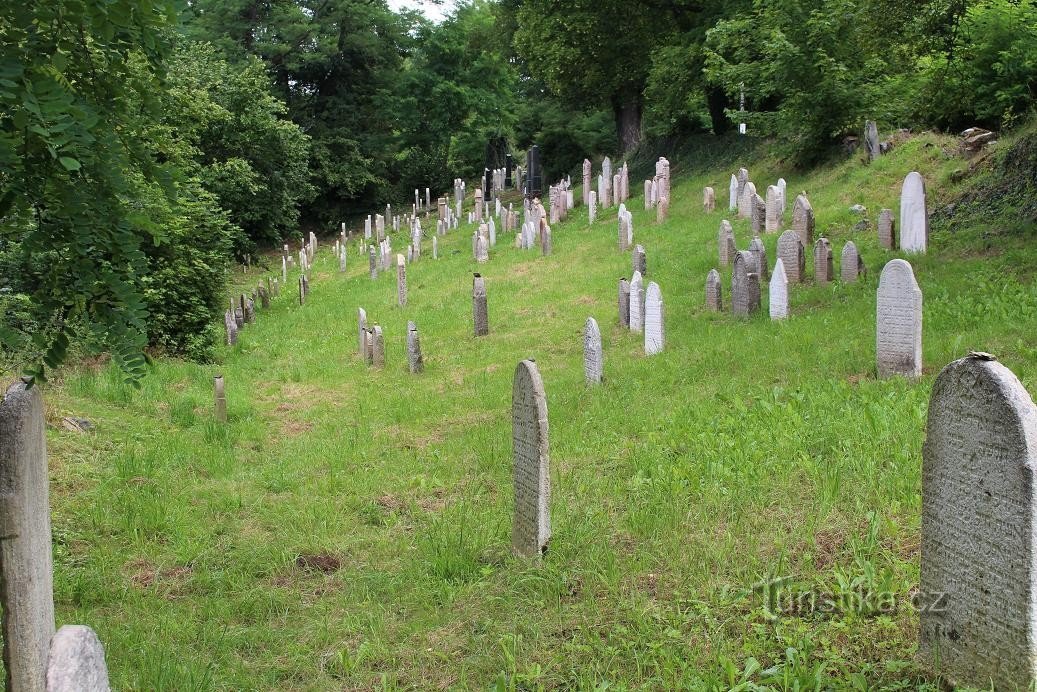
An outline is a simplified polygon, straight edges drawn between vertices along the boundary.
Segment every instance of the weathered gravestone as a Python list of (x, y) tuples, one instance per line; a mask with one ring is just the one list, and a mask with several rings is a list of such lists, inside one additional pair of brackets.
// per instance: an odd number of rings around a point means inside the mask
[(365, 334), (367, 327), (367, 320), (366, 311), (362, 308), (358, 308), (358, 351), (360, 356), (363, 357), (365, 353)]
[(784, 211), (783, 206), (782, 192), (777, 185), (768, 186), (764, 212), (765, 220), (764, 222), (765, 232), (770, 233), (774, 233), (779, 231), (782, 225)]
[(900, 240), (901, 248), (908, 252), (926, 252), (927, 248), (929, 231), (929, 224), (926, 201), (926, 192), (924, 180), (918, 172), (911, 172), (906, 176), (902, 189), (900, 209)]
[(923, 446), (920, 593), (920, 653), (953, 685), (1002, 690), (1030, 690), (1037, 681), (1037, 502), (1037, 408), (1018, 378), (990, 355), (974, 353), (945, 367), (934, 383), (929, 406), (925, 442)]
[(216, 422), (227, 423), (227, 403), (225, 391), (224, 379), (222, 375), (216, 375), (214, 378), (214, 414)]
[(880, 247), (892, 250), (897, 248), (895, 221), (893, 211), (889, 209), (882, 209), (879, 214), (877, 225), (878, 239)]
[(703, 197), (703, 208), (706, 213), (711, 213), (715, 210), (716, 202), (716, 196), (714, 188), (708, 186), (704, 188)]
[(369, 265), (369, 275), (371, 279), (377, 279), (378, 274), (378, 270), (375, 247), (373, 245), (368, 247)]
[(647, 275), (647, 263), (645, 250), (642, 245), (637, 244), (632, 253), (632, 272), (640, 272), (643, 278)]
[(91, 628), (81, 625), (63, 625), (51, 639), (46, 675), (46, 692), (109, 692), (110, 686), (103, 646), (95, 632)]
[(750, 217), (751, 221), (751, 229), (754, 234), (758, 235), (765, 232), (766, 224), (766, 201), (758, 194), (753, 196), (751, 213)]
[(783, 259), (779, 257), (776, 261), (774, 272), (769, 285), (769, 312), (771, 320), (778, 320), (787, 319), (789, 315), (788, 304), (788, 279), (786, 275)]
[(341, 247), (339, 251), (339, 272), (344, 274), (347, 270), (347, 253), (345, 247)]
[(601, 384), (603, 377), (603, 358), (601, 334), (597, 322), (593, 317), (589, 317), (585, 323), (584, 336), (584, 355), (585, 379), (588, 384)]
[(776, 185), (779, 191), (779, 206), (783, 216), (787, 208), (787, 183), (784, 178), (779, 178)]
[(751, 219), (754, 207), (754, 198), (757, 196), (755, 186), (752, 182), (746, 182), (741, 188), (739, 199), (739, 203), (737, 217), (741, 219)]
[(869, 161), (875, 161), (880, 155), (880, 145), (877, 125), (875, 121), (867, 120), (865, 124), (865, 146)]
[(596, 219), (597, 203), (597, 193), (593, 191), (589, 194), (588, 213), (589, 224), (593, 225)]
[(483, 277), (477, 273), (473, 275), (473, 290), (472, 294), (473, 306), (473, 315), (474, 333), (476, 337), (488, 335), (488, 322), (487, 294)]
[(630, 284), (625, 278), (621, 278), (619, 282), (618, 295), (618, 301), (619, 321), (621, 326), (629, 329), (630, 325)]
[(423, 358), (421, 350), (419, 334), (416, 325), (413, 321), (408, 321), (407, 328), (407, 343), (406, 341), (409, 372), (412, 374), (417, 374), (423, 372)]
[(379, 368), (384, 368), (385, 360), (384, 339), (382, 330), (379, 325), (374, 325), (371, 331), (372, 335), (372, 365)]
[(237, 344), (238, 328), (233, 311), (227, 310), (224, 315), (225, 321), (226, 345), (231, 346)]
[(737, 211), (738, 207), (739, 184), (735, 175), (732, 175), (729, 184), (729, 204), (728, 211)]
[(298, 282), (298, 296), (300, 305), (304, 305), (306, 297), (305, 282), (305, 275), (300, 275)]
[(438, 259), (438, 237), (434, 235), (432, 238), (432, 253), (433, 259)]
[(649, 210), (654, 203), (653, 184), (653, 180), (644, 180), (644, 200), (645, 210)]
[(813, 236), (815, 225), (814, 215), (811, 204), (806, 196), (801, 194), (797, 196), (793, 207), (791, 229), (795, 231), (798, 235), (805, 250), (813, 245)]
[(915, 279), (911, 265), (903, 259), (893, 259), (885, 265), (880, 276), (877, 294), (877, 324), (876, 333), (877, 369), (880, 379), (899, 375), (915, 379), (921, 375), (922, 363), (922, 294)]
[(754, 237), (749, 246), (749, 250), (754, 262), (754, 268), (749, 270), (759, 275), (761, 281), (767, 281), (769, 278), (769, 262), (767, 256), (765, 245), (759, 237)]
[(861, 275), (865, 274), (866, 270), (855, 244), (849, 240), (844, 246), (841, 256), (841, 279), (843, 283), (855, 283)]
[(517, 555), (529, 558), (538, 557), (546, 553), (551, 532), (550, 521), (550, 481), (547, 404), (543, 382), (534, 360), (522, 360), (517, 367), (514, 375), (512, 408), (513, 422), (513, 467), (514, 505), (512, 535), (512, 548)]
[(829, 241), (825, 237), (820, 237), (814, 244), (814, 272), (815, 282), (820, 285), (827, 284), (833, 280), (834, 272), (833, 252)]
[(749, 270), (755, 266), (755, 261), (751, 253), (744, 251), (738, 251), (735, 256), (733, 264), (731, 284), (731, 297), (732, 313), (737, 316), (749, 316), (760, 308), (760, 286), (758, 274)]
[(590, 197), (591, 190), (592, 168), (591, 160), (585, 159), (583, 163), (582, 171), (583, 175), (582, 183), (583, 185), (583, 200), (586, 205)]
[(654, 282), (650, 282), (646, 291), (644, 314), (645, 312), (644, 346), (646, 355), (653, 355), (663, 351), (665, 342), (664, 329), (664, 308), (660, 287)]
[(372, 365), (374, 361), (374, 337), (372, 329), (364, 329), (364, 360), (367, 365)]
[(550, 226), (542, 223), (540, 231), (540, 242), (543, 256), (549, 256), (552, 252), (552, 234)]
[(397, 254), (397, 294), (398, 306), (403, 307), (407, 305), (407, 292), (406, 269), (406, 265), (402, 254)]
[[(746, 187), (749, 183), (749, 174), (748, 170), (744, 168), (739, 168), (736, 174), (737, 186), (737, 198), (740, 204)], [(755, 193), (755, 187), (752, 192)]]
[(657, 217), (657, 223), (663, 223), (668, 219), (669, 197), (663, 197), (656, 203)]
[(639, 272), (635, 272), (630, 282), (630, 329), (635, 332), (642, 332), (644, 327), (644, 304), (645, 296), (643, 278)]
[(708, 310), (715, 312), (719, 312), (723, 310), (722, 299), (722, 287), (720, 274), (716, 269), (712, 269), (707, 276), (706, 285), (706, 305)]
[(778, 239), (777, 248), (777, 258), (783, 262), (788, 283), (802, 283), (806, 279), (805, 264), (805, 252), (798, 233), (793, 230), (785, 230)]
[(736, 251), (732, 226), (728, 220), (722, 220), (718, 234), (718, 258), (721, 266), (728, 266), (733, 260), (734, 252)]

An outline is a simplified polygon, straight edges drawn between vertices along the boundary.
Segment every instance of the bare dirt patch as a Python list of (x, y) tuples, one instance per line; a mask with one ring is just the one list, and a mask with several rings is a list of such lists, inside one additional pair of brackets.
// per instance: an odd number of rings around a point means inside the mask
[(298, 556), (295, 561), (296, 566), (305, 571), (318, 572), (325, 574), (333, 573), (339, 570), (342, 564), (339, 558), (329, 553), (322, 553), (312, 554), (302, 554)]

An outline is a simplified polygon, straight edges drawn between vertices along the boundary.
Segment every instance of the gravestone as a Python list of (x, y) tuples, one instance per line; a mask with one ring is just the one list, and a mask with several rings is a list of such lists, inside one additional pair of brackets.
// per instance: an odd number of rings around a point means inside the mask
[(703, 194), (703, 208), (706, 213), (711, 213), (715, 210), (716, 202), (716, 196), (714, 188), (705, 186)]
[(540, 233), (540, 237), (542, 253), (543, 256), (549, 256), (552, 252), (552, 234), (550, 226), (542, 223)]
[(601, 334), (597, 322), (593, 317), (589, 317), (585, 323), (584, 338), (584, 355), (585, 379), (588, 384), (601, 384), (603, 377), (603, 358)]
[(488, 253), (488, 242), (485, 236), (478, 232), (475, 242), (475, 255), (477, 263), (483, 263), (488, 262), (489, 258)]
[(865, 124), (865, 144), (869, 162), (874, 161), (881, 155), (878, 131), (876, 121), (867, 120)]
[(596, 191), (591, 191), (589, 196), (588, 209), (588, 214), (589, 224), (593, 225), (596, 219), (597, 205), (597, 195)]
[(644, 206), (645, 210), (650, 210), (654, 203), (653, 184), (653, 180), (644, 180)]
[(619, 282), (618, 295), (618, 302), (619, 320), (621, 327), (629, 329), (630, 325), (630, 284), (625, 278), (621, 278)]
[(1037, 484), (1037, 408), (1019, 378), (988, 354), (975, 353), (947, 365), (934, 382), (929, 405), (922, 465), (921, 565), (919, 590), (920, 652), (952, 685), (986, 689), (1011, 690), (1033, 689), (1037, 676), (1037, 535), (1034, 488)]
[(234, 310), (235, 323), (239, 331), (243, 328), (245, 324), (243, 311), (241, 307), (236, 307)]
[(224, 315), (225, 321), (226, 345), (231, 346), (235, 345), (237, 343), (238, 329), (234, 314), (231, 310), (227, 310)]
[(592, 173), (592, 165), (590, 160), (585, 159), (582, 168), (583, 178), (582, 182), (583, 186), (583, 194), (582, 198), (584, 203), (586, 204), (590, 198)]
[(740, 251), (735, 254), (733, 265), (731, 283), (731, 299), (732, 313), (737, 316), (749, 316), (759, 308), (760, 300), (760, 294), (758, 274), (750, 270), (755, 267), (755, 260), (750, 252)]
[(43, 691), (50, 643), (55, 630), (52, 575), (53, 571), (44, 406), (39, 386), (28, 389), (23, 382), (9, 387), (0, 405), (0, 478), (3, 482), (0, 497), (0, 521), (4, 531), (0, 546), (0, 572), (3, 588), (0, 592), (2, 611), (3, 657), (6, 670), (6, 683), (9, 690)]
[(432, 251), (433, 259), (438, 259), (438, 237), (433, 235), (432, 240)]
[(737, 211), (738, 207), (739, 193), (739, 185), (738, 180), (735, 175), (732, 174), (729, 185), (729, 211)]
[(382, 330), (379, 325), (375, 325), (371, 331), (372, 335), (372, 365), (378, 368), (384, 368), (385, 362), (384, 339)]
[(664, 309), (661, 291), (657, 283), (650, 282), (646, 291), (644, 314), (645, 315), (644, 346), (646, 355), (654, 355), (663, 351), (665, 342), (664, 329)]
[(718, 234), (718, 248), (719, 262), (721, 266), (728, 266), (733, 260), (735, 250), (735, 246), (732, 226), (728, 220), (722, 220)]
[(643, 277), (647, 275), (647, 267), (646, 254), (643, 246), (639, 244), (634, 249), (632, 253), (632, 272), (640, 272)]
[(372, 365), (374, 361), (373, 359), (374, 353), (374, 337), (371, 329), (364, 329), (364, 360), (367, 365)]
[(879, 245), (884, 249), (895, 250), (897, 247), (896, 236), (895, 219), (892, 210), (888, 209), (882, 209), (878, 216), (877, 228)]
[[(747, 169), (743, 168), (739, 168), (736, 175), (737, 183), (737, 192), (739, 203), (741, 202), (742, 197), (745, 192), (746, 187), (749, 183), (749, 173)], [(755, 187), (752, 192), (755, 193)]]
[(488, 326), (488, 319), (487, 296), (484, 279), (477, 273), (473, 275), (473, 315), (474, 333), (476, 337), (484, 336), (489, 333)]
[(752, 217), (756, 194), (756, 189), (753, 183), (747, 181), (741, 188), (739, 200), (738, 212), (737, 216), (741, 219), (749, 219)]
[[(776, 261), (774, 272), (769, 284), (769, 312), (771, 320), (778, 320), (787, 319), (789, 315), (788, 308), (788, 282), (783, 261), (780, 256)], [(799, 244), (797, 238), (796, 240), (797, 247)]]
[(365, 334), (367, 327), (367, 320), (366, 311), (362, 308), (358, 308), (358, 351), (360, 356), (363, 357), (365, 352)]
[(81, 625), (64, 625), (55, 634), (50, 643), (46, 674), (46, 692), (108, 692), (110, 687), (103, 645), (94, 631), (89, 627)]
[(770, 233), (778, 232), (782, 226), (783, 214), (781, 191), (776, 184), (768, 187), (764, 210), (765, 222), (765, 232)]
[(620, 251), (625, 251), (629, 249), (629, 244), (631, 233), (627, 225), (630, 221), (625, 211), (621, 209), (618, 215), (618, 219), (617, 238)]
[(806, 196), (801, 194), (797, 196), (793, 207), (791, 229), (797, 233), (803, 246), (804, 250), (812, 246), (815, 223), (814, 215), (811, 204)]
[(855, 283), (860, 276), (864, 274), (866, 270), (862, 259), (859, 254), (855, 245), (852, 241), (848, 241), (844, 246), (841, 256), (841, 279), (843, 283)]
[(663, 223), (668, 219), (669, 197), (663, 197), (656, 203), (657, 217), (657, 223)]
[(758, 194), (753, 196), (751, 214), (751, 230), (756, 236), (766, 231), (766, 220), (767, 206), (765, 200)]
[(407, 328), (407, 352), (409, 372), (412, 374), (418, 374), (423, 372), (423, 358), (421, 350), (419, 334), (416, 325), (413, 321), (408, 321)]
[(339, 251), (339, 272), (344, 274), (347, 270), (347, 253), (345, 247), (341, 247)]
[(643, 277), (639, 272), (635, 272), (630, 282), (630, 329), (635, 332), (642, 332), (644, 327), (644, 308), (645, 294), (643, 281)]
[(894, 259), (886, 264), (880, 276), (877, 297), (876, 347), (878, 376), (883, 379), (898, 375), (913, 378), (920, 377), (922, 368), (922, 294), (915, 279), (911, 265), (903, 259)]
[(723, 310), (722, 297), (722, 290), (721, 277), (719, 273), (716, 269), (711, 269), (707, 276), (705, 292), (706, 292), (706, 305), (707, 309), (713, 312), (719, 312)]
[(404, 307), (407, 303), (407, 291), (406, 268), (404, 258), (402, 254), (397, 254), (397, 298), (399, 307)]
[(820, 237), (814, 244), (814, 272), (815, 282), (820, 285), (827, 284), (833, 280), (834, 272), (833, 252), (829, 241), (825, 237)]
[(371, 279), (377, 279), (378, 274), (378, 270), (375, 247), (373, 245), (368, 247), (369, 265), (369, 275)]
[(779, 178), (776, 185), (779, 191), (779, 206), (783, 216), (787, 208), (787, 184), (784, 178)]
[(749, 247), (749, 251), (753, 258), (756, 267), (749, 271), (754, 272), (760, 276), (761, 281), (767, 281), (769, 278), (769, 262), (767, 256), (765, 245), (759, 237), (754, 237)]
[(903, 250), (909, 252), (926, 252), (927, 248), (929, 231), (929, 223), (927, 211), (925, 181), (918, 172), (911, 172), (906, 177), (902, 188), (900, 212), (900, 245)]
[(216, 375), (214, 378), (214, 405), (215, 421), (222, 423), (227, 423), (227, 402), (225, 392), (224, 379), (222, 375)]
[(305, 275), (300, 275), (298, 282), (298, 294), (299, 302), (300, 306), (305, 304), (306, 293), (304, 284), (305, 280)]
[(512, 533), (512, 548), (517, 555), (529, 558), (538, 557), (546, 553), (551, 532), (550, 521), (550, 482), (547, 405), (544, 385), (534, 360), (523, 360), (518, 365), (514, 374), (512, 407), (513, 425), (513, 471), (514, 505)]
[(777, 256), (783, 263), (788, 283), (803, 283), (806, 277), (805, 268), (805, 252), (799, 236), (796, 231), (787, 230), (778, 238)]

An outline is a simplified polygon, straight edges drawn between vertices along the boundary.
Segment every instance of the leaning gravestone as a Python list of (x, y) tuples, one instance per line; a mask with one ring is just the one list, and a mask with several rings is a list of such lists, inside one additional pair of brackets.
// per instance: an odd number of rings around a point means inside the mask
[(777, 250), (777, 258), (783, 262), (788, 283), (802, 283), (806, 279), (805, 264), (805, 252), (799, 236), (795, 230), (785, 230), (778, 239)]
[(820, 237), (814, 244), (814, 272), (815, 282), (820, 285), (827, 284), (833, 280), (834, 272), (833, 252), (829, 241), (825, 237)]
[(896, 237), (895, 220), (892, 210), (888, 209), (882, 209), (879, 214), (877, 223), (878, 239), (881, 248), (892, 250), (897, 248)]
[(645, 249), (642, 245), (638, 244), (632, 253), (632, 272), (640, 272), (643, 278), (647, 273), (647, 265)]
[(867, 120), (865, 124), (865, 142), (866, 150), (868, 155), (869, 161), (875, 161), (880, 155), (880, 146), (877, 125), (875, 121)]
[(922, 493), (920, 599), (920, 651), (952, 685), (1003, 690), (1032, 690), (1037, 679), (1037, 503), (1034, 492), (1037, 482), (1037, 408), (1016, 375), (987, 354), (974, 353), (945, 367), (934, 383), (929, 406), (922, 467)]
[(619, 282), (618, 295), (618, 302), (619, 320), (621, 327), (630, 328), (630, 285), (625, 278), (621, 278)]
[(484, 280), (479, 273), (473, 274), (473, 313), (474, 333), (476, 337), (488, 335), (488, 320), (487, 295)]
[(769, 262), (767, 256), (765, 245), (759, 237), (754, 237), (750, 244), (749, 249), (755, 264), (755, 268), (750, 270), (760, 276), (761, 281), (765, 281), (769, 279)]
[(645, 304), (645, 325), (644, 334), (645, 338), (644, 345), (646, 355), (653, 355), (663, 351), (665, 342), (664, 329), (664, 309), (661, 291), (657, 283), (650, 282), (646, 291)]
[(906, 176), (902, 189), (900, 212), (900, 240), (901, 248), (908, 252), (926, 252), (928, 243), (929, 227), (926, 199), (926, 192), (924, 180), (918, 172), (911, 172)]
[(716, 202), (716, 197), (715, 190), (711, 187), (705, 187), (703, 194), (703, 208), (706, 213), (711, 213), (715, 210)]
[(707, 309), (713, 312), (719, 312), (723, 310), (722, 301), (722, 287), (720, 274), (716, 269), (712, 269), (707, 276), (706, 285), (706, 305)]
[(727, 266), (732, 262), (735, 249), (733, 230), (729, 221), (723, 219), (718, 234), (718, 238), (719, 262), (721, 266)]
[(852, 241), (848, 241), (844, 246), (841, 256), (841, 279), (843, 283), (855, 283), (861, 275), (865, 273), (865, 269), (863, 261), (859, 254), (855, 245)]
[(110, 688), (103, 646), (95, 632), (91, 628), (81, 625), (63, 625), (51, 639), (46, 675), (46, 692), (107, 692)]
[(769, 292), (769, 312), (771, 320), (776, 320), (787, 319), (789, 315), (788, 310), (788, 279), (786, 274), (783, 260), (779, 257), (776, 262), (775, 269), (770, 281)]
[(729, 211), (737, 211), (738, 207), (739, 191), (739, 187), (738, 180), (735, 175), (732, 174), (729, 185)]
[(759, 279), (756, 273), (749, 270), (755, 266), (755, 260), (749, 251), (738, 251), (735, 256), (732, 270), (731, 287), (731, 299), (732, 313), (737, 316), (748, 316), (759, 308), (760, 298)]
[(412, 374), (417, 374), (423, 372), (423, 358), (421, 350), (419, 334), (416, 325), (413, 321), (408, 321), (407, 328), (407, 343), (406, 341), (409, 372)]
[(922, 362), (922, 294), (915, 279), (911, 265), (903, 259), (894, 259), (886, 264), (880, 276), (877, 294), (877, 320), (876, 335), (877, 369), (880, 379), (898, 375), (913, 378), (921, 376)]
[(812, 207), (808, 199), (805, 195), (798, 195), (793, 206), (791, 229), (797, 233), (804, 248), (805, 249), (812, 246), (815, 223)]
[(642, 332), (644, 325), (644, 303), (645, 297), (643, 281), (643, 277), (639, 272), (635, 272), (630, 282), (630, 329), (635, 332)]
[(770, 233), (774, 233), (780, 230), (782, 224), (784, 211), (783, 206), (782, 192), (777, 185), (768, 186), (764, 212), (765, 220), (765, 232)]
[(550, 481), (547, 404), (544, 385), (534, 360), (523, 360), (517, 366), (514, 377), (512, 410), (513, 420), (513, 467), (514, 505), (512, 535), (512, 550), (520, 556), (529, 558), (541, 556), (546, 553), (551, 532), (550, 521)]
[(603, 377), (603, 358), (601, 334), (597, 322), (593, 317), (589, 317), (586, 322), (584, 333), (584, 355), (585, 377), (588, 384), (601, 384)]

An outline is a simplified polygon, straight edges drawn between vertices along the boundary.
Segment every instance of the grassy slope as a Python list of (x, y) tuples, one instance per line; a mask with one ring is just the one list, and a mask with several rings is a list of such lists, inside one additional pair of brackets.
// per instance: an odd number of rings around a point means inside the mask
[[(642, 209), (639, 180), (632, 180), (635, 241), (648, 249), (648, 277), (661, 285), (666, 305), (666, 352), (646, 359), (640, 337), (617, 328), (616, 279), (630, 273), (630, 256), (616, 250), (616, 210), (605, 210), (591, 229), (583, 207), (554, 229), (554, 256), (516, 250), (504, 233), (483, 271), (489, 291), (491, 336), (476, 340), (471, 336), (471, 230), (454, 231), (441, 245), (441, 258), (409, 266), (410, 305), (397, 309), (393, 274), (372, 283), (354, 249), (346, 277), (322, 251), (305, 308), (286, 290), (215, 367), (161, 360), (137, 393), (106, 368), (73, 372), (46, 392), (50, 417), (81, 414), (99, 426), (90, 436), (50, 429), (59, 622), (90, 623), (106, 642), (113, 681), (120, 688), (154, 689), (589, 685), (728, 686), (748, 671), (757, 683), (820, 676), (825, 684), (934, 685), (939, 681), (912, 662), (918, 618), (905, 603), (918, 578), (920, 451), (930, 384), (939, 367), (971, 350), (991, 350), (1037, 391), (1037, 290), (1030, 282), (1034, 254), (1018, 236), (988, 237), (1013, 225), (934, 234), (929, 256), (911, 259), (923, 292), (925, 376), (919, 383), (874, 380), (874, 304), (879, 269), (893, 254), (879, 250), (872, 233), (853, 235), (868, 266), (868, 279), (859, 285), (792, 288), (792, 319), (775, 325), (763, 313), (747, 322), (703, 311), (703, 288), (723, 211), (707, 216), (700, 207), (702, 185), (714, 184), (724, 207), (731, 161), (675, 181), (670, 221), (660, 226)], [(509, 556), (511, 459), (510, 396), (514, 366), (535, 356), (545, 381), (550, 417), (553, 540), (543, 566), (530, 565)], [(855, 161), (788, 178), (789, 203), (806, 189), (837, 258), (854, 222), (851, 204), (897, 208), (900, 181), (914, 167), (926, 174), (932, 197), (949, 199), (951, 171), (964, 164), (943, 152), (950, 142), (923, 135), (868, 168)], [(770, 621), (748, 588), (770, 575), (827, 590), (866, 587), (896, 592), (899, 608), (890, 614), (791, 615)], [(590, 390), (583, 384), (581, 327), (589, 315), (601, 324), (606, 356), (606, 386)], [(387, 369), (371, 371), (356, 356), (356, 307), (385, 329)], [(420, 327), (427, 372), (408, 376), (403, 349), (408, 318)], [(218, 371), (227, 377), (231, 423), (222, 429), (211, 422), (211, 378)], [(342, 566), (330, 575), (298, 566), (296, 558), (330, 553)], [(760, 190), (784, 171), (766, 158), (748, 166)], [(737, 245), (749, 244), (748, 221), (736, 221)], [(777, 235), (764, 238), (773, 264)]]

